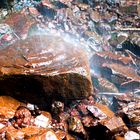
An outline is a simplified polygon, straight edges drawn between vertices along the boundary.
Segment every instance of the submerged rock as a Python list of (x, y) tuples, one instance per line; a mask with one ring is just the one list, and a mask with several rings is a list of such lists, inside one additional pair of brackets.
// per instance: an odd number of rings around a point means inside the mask
[(58, 37), (50, 36), (35, 36), (22, 41), (20, 41), (13, 45), (6, 48), (0, 50), (0, 77), (1, 75), (0, 82), (1, 86), (0, 88), (1, 94), (13, 96), (21, 100), (27, 101), (39, 104), (45, 107), (47, 99), (50, 101), (48, 97), (52, 98), (65, 99), (80, 99), (84, 98), (88, 96), (92, 93), (92, 87), (90, 75), (89, 71), (89, 67), (85, 52), (77, 47), (76, 47), (69, 43), (67, 43), (62, 39)]
[(16, 39), (25, 39), (27, 37), (28, 33), (28, 31), (31, 25), (35, 23), (35, 21), (32, 16), (28, 15), (26, 10), (21, 10), (23, 11), (13, 13), (8, 16), (4, 21), (4, 23), (5, 23), (11, 27), (13, 29), (11, 29), (16, 37), (18, 38)]
[(4, 116), (6, 116), (7, 119), (8, 117), (8, 119), (13, 117), (17, 108), (21, 105), (21, 102), (18, 101), (8, 96), (1, 96), (0, 99), (1, 102), (0, 107), (0, 114)]

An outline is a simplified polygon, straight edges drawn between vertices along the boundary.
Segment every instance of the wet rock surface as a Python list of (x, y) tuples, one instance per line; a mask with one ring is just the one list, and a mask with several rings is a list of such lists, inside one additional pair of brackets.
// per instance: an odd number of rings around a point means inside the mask
[[(4, 84), (1, 87), (2, 94), (9, 94), (18, 98), (28, 101), (28, 98), (32, 99), (29, 102), (39, 103), (47, 101), (47, 96), (51, 98), (70, 99), (78, 99), (88, 97), (92, 92), (92, 86), (91, 82), (90, 77), (89, 67), (85, 52), (81, 49), (76, 47), (72, 47), (71, 43), (66, 43), (60, 38), (48, 36), (35, 36), (27, 39), (23, 41), (20, 41), (13, 45), (3, 49), (1, 49), (0, 67), (1, 79), (1, 84)], [(71, 52), (66, 51), (68, 46)], [(7, 84), (9, 88), (9, 92), (7, 89)], [(23, 80), (23, 83), (19, 82)], [(42, 44), (39, 43), (42, 42)], [(45, 98), (46, 95), (46, 100)]]
[[(140, 46), (140, 2), (136, 0), (54, 0), (5, 0), (0, 1), (0, 86), (0, 139), (12, 139), (51, 140), (120, 140), (140, 140)], [(86, 56), (89, 58), (90, 68)], [(91, 85), (91, 80), (94, 86)]]

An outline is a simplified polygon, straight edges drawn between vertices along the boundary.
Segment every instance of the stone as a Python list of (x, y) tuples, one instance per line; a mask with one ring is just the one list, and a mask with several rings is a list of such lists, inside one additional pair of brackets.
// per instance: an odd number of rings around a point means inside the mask
[(126, 117), (127, 119), (127, 123), (131, 129), (133, 129), (137, 131), (138, 131), (137, 127), (139, 126), (140, 118), (140, 110), (139, 112), (140, 104), (140, 97), (135, 95), (136, 96), (129, 94), (125, 94), (120, 96), (117, 97), (117, 96), (113, 98), (113, 106), (120, 116), (125, 120)]
[(90, 18), (95, 22), (99, 22), (101, 20), (101, 16), (100, 16), (99, 12), (95, 11), (91, 11), (90, 14)]
[(42, 114), (38, 116), (35, 118), (35, 120), (34, 124), (39, 127), (47, 128), (50, 124), (50, 119)]
[(22, 127), (27, 127), (33, 123), (31, 123), (32, 121), (32, 117), (31, 113), (27, 108), (23, 106), (19, 106), (16, 111), (14, 116), (15, 118), (15, 124), (14, 122), (15, 126)]
[(24, 132), (25, 136), (25, 139), (30, 140), (37, 140), (41, 139), (50, 140), (59, 140), (57, 136), (55, 134), (53, 130), (49, 129), (40, 128), (36, 127), (27, 127), (25, 128), (24, 128), (20, 131)]
[(98, 118), (100, 120), (97, 122), (103, 126), (105, 126), (109, 131), (113, 133), (126, 132), (128, 129), (123, 121), (120, 117), (115, 116), (114, 112), (111, 111), (107, 106), (97, 103), (96, 103), (94, 107), (94, 112), (92, 111), (94, 117)]
[(12, 140), (16, 139), (14, 140), (18, 139), (19, 140), (24, 139), (24, 132), (20, 131), (22, 130), (16, 129), (14, 127), (10, 126), (9, 125), (6, 129), (6, 135), (5, 135), (8, 140)]
[(92, 79), (94, 86), (98, 89), (99, 89), (100, 92), (113, 92), (116, 93), (114, 92), (118, 93), (119, 92), (116, 86), (108, 80), (104, 78), (98, 76), (94, 76), (94, 74), (92, 74)]
[(13, 13), (8, 17), (4, 20), (4, 23), (8, 24), (12, 29), (17, 38), (19, 39), (22, 38), (20, 39), (25, 39), (27, 37), (29, 28), (35, 23), (35, 20), (29, 15), (27, 15), (26, 10), (21, 10), (23, 11)]
[(92, 91), (92, 86), (90, 74), (88, 61), (86, 57), (86, 53), (81, 49), (77, 46), (73, 46), (72, 44), (65, 41), (62, 38), (53, 36), (49, 36), (36, 36), (25, 39), (27, 40), (20, 41), (12, 45), (7, 47), (0, 50), (0, 82), (1, 86), (0, 88), (1, 94), (13, 96), (20, 100), (39, 105), (45, 109), (47, 105), (46, 102), (52, 98), (65, 99), (82, 99), (91, 95)]
[(14, 116), (16, 109), (22, 104), (20, 102), (16, 100), (11, 97), (7, 96), (0, 96), (0, 102), (1, 100), (0, 107), (0, 115), (4, 115), (6, 118), (10, 118), (14, 117)]
[(77, 117), (70, 117), (68, 120), (69, 131), (79, 134), (82, 134), (85, 138), (86, 136), (87, 135), (85, 130), (80, 119)]
[(125, 135), (125, 140), (139, 140), (140, 139), (140, 135), (137, 133), (133, 131), (128, 131)]
[(112, 82), (117, 85), (119, 85), (120, 88), (127, 91), (127, 90), (131, 91), (133, 86), (133, 88), (135, 88), (139, 87), (140, 83), (139, 84), (140, 78), (140, 76), (139, 76), (134, 68), (129, 66), (124, 66), (120, 64), (114, 63), (111, 64), (105, 63), (102, 66), (102, 74)]

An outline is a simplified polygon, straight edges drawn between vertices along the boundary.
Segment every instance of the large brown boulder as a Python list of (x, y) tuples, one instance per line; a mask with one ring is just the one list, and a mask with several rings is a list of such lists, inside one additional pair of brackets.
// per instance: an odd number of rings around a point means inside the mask
[(92, 93), (92, 85), (90, 76), (88, 60), (84, 51), (78, 47), (74, 46), (70, 43), (66, 42), (60, 37), (56, 37), (49, 35), (51, 36), (36, 36), (28, 38), (22, 41), (19, 41), (12, 45), (2, 49), (0, 49), (0, 94), (9, 95), (14, 97), (18, 99), (34, 103), (44, 105), (43, 103), (46, 103), (47, 99), (55, 98), (60, 99), (80, 99), (84, 98), (88, 96)]

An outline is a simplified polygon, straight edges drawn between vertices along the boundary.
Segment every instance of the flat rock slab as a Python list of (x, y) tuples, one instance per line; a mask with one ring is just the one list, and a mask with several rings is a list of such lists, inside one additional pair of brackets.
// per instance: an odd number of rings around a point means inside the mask
[(51, 36), (36, 36), (28, 38), (24, 40), (21, 40), (12, 45), (2, 49), (0, 49), (0, 94), (9, 95), (18, 99), (23, 100), (34, 103), (41, 104), (46, 103), (47, 100), (52, 98), (53, 99), (82, 99), (89, 96), (92, 92), (92, 85), (90, 76), (88, 60), (85, 53), (81, 48), (74, 46), (70, 43), (64, 41), (61, 37)]

